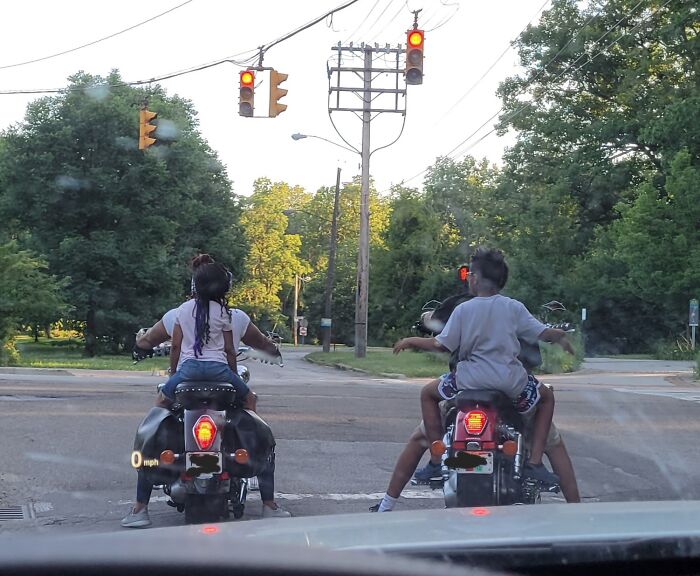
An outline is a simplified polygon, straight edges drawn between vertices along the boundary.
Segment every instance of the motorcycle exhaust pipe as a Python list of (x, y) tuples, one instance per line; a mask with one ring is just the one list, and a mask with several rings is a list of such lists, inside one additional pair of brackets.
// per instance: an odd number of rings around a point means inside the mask
[(524, 446), (523, 445), (523, 437), (521, 433), (517, 433), (517, 448), (514, 461), (514, 477), (517, 481), (520, 479), (522, 474)]

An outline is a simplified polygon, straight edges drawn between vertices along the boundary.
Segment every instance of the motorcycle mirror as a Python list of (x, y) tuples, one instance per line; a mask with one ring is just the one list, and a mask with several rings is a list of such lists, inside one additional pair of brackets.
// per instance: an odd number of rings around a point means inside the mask
[(551, 301), (547, 303), (542, 305), (542, 307), (548, 310), (553, 311), (566, 311), (566, 310), (565, 306), (561, 303), (557, 301)]

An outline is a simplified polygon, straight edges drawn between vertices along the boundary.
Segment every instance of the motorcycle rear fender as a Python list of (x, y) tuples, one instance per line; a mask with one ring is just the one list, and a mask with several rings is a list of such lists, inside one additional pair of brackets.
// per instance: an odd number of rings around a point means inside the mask
[[(454, 442), (461, 442), (477, 441), (481, 443), (492, 442), (497, 442), (498, 438), (497, 429), (499, 414), (496, 409), (487, 407), (480, 407), (476, 405), (472, 408), (464, 408), (457, 413), (455, 431)], [(472, 410), (479, 410), (485, 412), (487, 419), (486, 426), (480, 436), (468, 435), (464, 422), (466, 415)]]

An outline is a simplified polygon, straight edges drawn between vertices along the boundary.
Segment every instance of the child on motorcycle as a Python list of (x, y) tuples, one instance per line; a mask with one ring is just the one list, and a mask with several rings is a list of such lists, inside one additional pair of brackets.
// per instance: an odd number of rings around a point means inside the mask
[[(508, 268), (501, 252), (493, 249), (479, 248), (472, 257), (468, 280), (470, 292), (476, 297), (455, 307), (443, 331), (434, 338), (411, 337), (395, 343), (394, 354), (410, 348), (425, 350), (459, 352), (456, 370), (425, 386), (421, 393), (421, 404), (427, 437), (430, 443), (440, 439), (443, 435), (439, 403), (452, 398), (462, 389), (497, 389), (510, 397), (518, 411), (527, 419), (534, 418), (530, 457), (523, 470), (526, 476), (546, 482), (556, 483), (557, 478), (542, 465), (543, 452), (550, 430), (554, 407), (554, 394), (525, 370), (518, 358), (520, 347), (518, 339), (534, 343), (538, 340), (557, 343), (570, 354), (575, 354), (564, 331), (547, 327), (532, 316), (523, 304), (500, 294), (508, 279)], [(437, 458), (433, 456), (432, 466), (438, 468)]]
[(195, 288), (195, 296), (181, 305), (177, 310), (172, 337), (172, 345), (170, 359), (171, 375), (162, 390), (162, 395), (169, 401), (173, 401), (178, 384), (187, 380), (200, 380), (229, 382), (236, 387), (236, 396), (246, 408), (254, 409), (254, 396), (236, 372), (236, 356), (232, 333), (231, 314), (226, 304), (226, 295), (230, 288), (231, 274), (220, 264), (211, 262), (197, 267), (194, 271), (193, 281)]

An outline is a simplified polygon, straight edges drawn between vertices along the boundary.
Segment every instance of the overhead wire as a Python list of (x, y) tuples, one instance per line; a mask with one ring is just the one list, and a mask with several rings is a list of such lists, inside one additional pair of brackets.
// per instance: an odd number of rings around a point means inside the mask
[(372, 13), (376, 8), (380, 1), (381, 0), (376, 0), (372, 7), (352, 33), (349, 34), (347, 38), (343, 40), (343, 44), (344, 44), (351, 40), (354, 35), (358, 32), (367, 21)]
[(170, 13), (192, 2), (194, 0), (186, 0), (186, 1), (154, 16), (124, 29), (106, 36), (66, 50), (41, 57), (6, 65), (0, 65), (0, 70), (8, 69), (36, 63), (44, 61), (68, 54), (97, 44), (113, 38), (142, 26)]
[[(198, 65), (182, 70), (142, 80), (99, 85), (109, 88), (115, 88), (127, 86), (140, 86), (170, 79), (206, 69), (226, 63), (231, 63), (240, 67), (245, 67), (253, 63), (257, 55), (265, 52), (274, 46), (305, 30), (324, 19), (329, 15), (348, 7), (360, 0), (350, 0), (345, 3), (304, 25), (263, 46), (256, 50), (249, 50), (204, 64)], [(55, 94), (82, 91), (87, 87), (71, 87), (40, 89), (0, 90), (0, 95)], [(234, 58), (251, 53), (255, 53), (241, 61)]]

